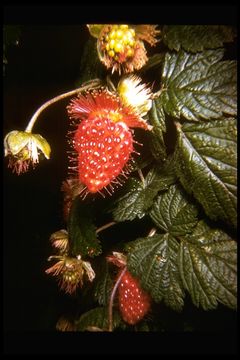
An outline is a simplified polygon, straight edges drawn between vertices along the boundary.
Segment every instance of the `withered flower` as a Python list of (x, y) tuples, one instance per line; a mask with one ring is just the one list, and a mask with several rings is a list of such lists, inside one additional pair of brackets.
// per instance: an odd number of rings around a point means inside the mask
[(77, 287), (82, 287), (83, 283), (83, 276), (85, 272), (90, 282), (95, 278), (95, 273), (91, 266), (91, 264), (82, 260), (80, 255), (76, 258), (66, 256), (62, 255), (63, 256), (50, 256), (48, 260), (56, 259), (60, 260), (55, 264), (44, 272), (48, 274), (52, 274), (53, 276), (57, 276), (59, 285), (61, 290), (65, 291), (67, 293), (72, 294), (76, 291)]
[(37, 134), (32, 134), (31, 132), (21, 131), (14, 130), (7, 134), (4, 139), (4, 155), (9, 157), (9, 167), (13, 169), (11, 170), (19, 175), (27, 171), (31, 163), (34, 168), (39, 161), (39, 154), (41, 153), (48, 159), (50, 158), (50, 154), (51, 150), (50, 146), (46, 140), (41, 135)]

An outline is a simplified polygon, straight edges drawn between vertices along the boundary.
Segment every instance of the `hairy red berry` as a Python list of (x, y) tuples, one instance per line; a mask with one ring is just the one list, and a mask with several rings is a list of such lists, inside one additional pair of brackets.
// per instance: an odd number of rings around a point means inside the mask
[(113, 190), (112, 183), (121, 183), (117, 177), (120, 175), (125, 175), (127, 171), (125, 166), (130, 158), (133, 151), (133, 137), (131, 127), (138, 127), (149, 131), (151, 127), (142, 117), (135, 107), (127, 104), (114, 94), (106, 90), (100, 90), (98, 91), (88, 92), (84, 95), (80, 94), (78, 98), (72, 99), (68, 107), (68, 111), (70, 118), (74, 120), (73, 123), (77, 128), (72, 139), (72, 144), (76, 157), (70, 161), (77, 161), (77, 167), (68, 167), (77, 171), (80, 182), (85, 185), (88, 192), (95, 193), (104, 188), (109, 192), (107, 187), (109, 184), (110, 190)]
[(148, 312), (150, 309), (151, 304), (151, 300), (150, 295), (143, 290), (140, 286), (138, 279), (134, 278), (127, 270), (121, 279), (118, 290), (119, 298), (119, 305), (121, 314), (124, 321), (129, 324), (133, 325), (140, 321)]
[(80, 181), (87, 186), (89, 192), (95, 193), (105, 187), (122, 172), (123, 168), (128, 161), (133, 149), (133, 141), (131, 131), (123, 121), (115, 123), (108, 118), (102, 119), (98, 118), (90, 121), (88, 119), (81, 122), (74, 136), (74, 147), (78, 154), (78, 172)]

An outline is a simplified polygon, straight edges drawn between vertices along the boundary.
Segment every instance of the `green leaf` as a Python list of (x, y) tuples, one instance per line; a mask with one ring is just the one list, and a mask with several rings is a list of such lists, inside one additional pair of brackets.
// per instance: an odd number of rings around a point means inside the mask
[(187, 191), (192, 193), (201, 204), (209, 217), (213, 219), (221, 219), (236, 227), (237, 217), (237, 127), (236, 120), (232, 118), (222, 120), (218, 120), (196, 124), (184, 124), (182, 127), (178, 126), (178, 142), (176, 150), (176, 171), (182, 184)]
[(98, 56), (96, 43), (96, 39), (92, 37), (90, 37), (86, 42), (81, 58), (80, 67), (80, 72), (79, 70), (80, 76), (78, 80), (77, 80), (75, 84), (76, 88), (82, 86), (83, 83), (90, 81), (97, 78), (100, 79), (104, 79), (106, 74), (106, 71), (104, 66), (99, 60)]
[(182, 50), (177, 53), (166, 53), (162, 74), (162, 93), (160, 96), (160, 100), (166, 112), (171, 115), (178, 118), (182, 116), (188, 120), (199, 121), (199, 118), (208, 119), (214, 119), (221, 118), (223, 114), (237, 115), (237, 69), (235, 61), (220, 61), (224, 53), (222, 49), (216, 50), (208, 50), (193, 55), (185, 52)]
[(197, 307), (202, 306), (205, 310), (217, 307), (217, 301), (231, 308), (236, 308), (237, 302), (237, 244), (225, 233), (218, 229), (211, 229), (202, 220), (194, 230), (193, 233), (181, 241), (178, 257), (180, 272), (184, 286), (190, 294), (193, 302)]
[[(175, 174), (170, 173), (170, 174), (164, 172), (164, 167), (162, 171), (157, 168), (152, 168), (147, 175), (144, 181), (144, 183), (134, 178), (130, 178), (127, 184), (127, 189), (129, 189), (126, 194), (119, 198), (116, 202), (116, 206), (113, 211), (113, 217), (115, 221), (119, 222), (128, 220), (132, 220), (136, 218), (141, 218), (145, 216), (146, 212), (152, 205), (154, 197), (157, 195), (158, 191), (167, 189), (169, 185), (175, 181)], [(169, 163), (165, 166), (169, 167)]]
[(216, 25), (185, 25), (187, 26), (179, 25), (164, 26), (162, 32), (162, 37), (165, 44), (172, 50), (178, 51), (182, 48), (187, 51), (192, 52), (197, 52), (202, 51), (205, 49), (213, 49), (223, 47), (224, 43), (228, 42), (232, 42), (234, 40), (234, 36), (232, 28), (228, 26)]
[(164, 161), (166, 158), (166, 146), (164, 141), (163, 134), (164, 133), (166, 132), (165, 115), (163, 108), (158, 98), (157, 100), (153, 100), (152, 104), (152, 108), (148, 114), (149, 118), (149, 123), (153, 126), (153, 130), (150, 133), (151, 140), (150, 144), (153, 156), (158, 160)]
[[(109, 324), (108, 323), (108, 308), (102, 307), (97, 307), (81, 315), (80, 319), (76, 322), (77, 331), (88, 331), (89, 328), (94, 327), (101, 329), (104, 331), (108, 331)], [(122, 325), (122, 321), (120, 316), (118, 312), (114, 310), (113, 313), (113, 329)]]
[(198, 211), (196, 207), (190, 200), (188, 195), (177, 185), (171, 185), (167, 191), (159, 195), (155, 201), (153, 206), (149, 214), (157, 226), (162, 230), (169, 233), (174, 236), (184, 235), (192, 231), (192, 229), (196, 226), (197, 222), (197, 217)]
[(163, 299), (168, 306), (177, 311), (182, 309), (184, 302), (183, 303), (184, 294), (180, 276), (178, 271), (177, 256), (179, 245), (177, 241), (169, 234), (162, 235), (156, 235), (146, 238), (140, 238), (132, 242), (130, 242), (128, 247), (129, 251), (127, 261), (127, 265), (130, 272), (139, 279), (143, 288), (150, 293), (153, 299), (157, 302), (159, 302)]
[(101, 247), (96, 234), (96, 228), (93, 221), (94, 211), (92, 205), (82, 201), (78, 196), (73, 202), (71, 209), (68, 223), (69, 245), (71, 255), (76, 256), (80, 254), (83, 257), (87, 255), (92, 257), (101, 254)]
[(108, 264), (105, 260), (104, 263), (102, 267), (103, 268), (98, 271), (100, 271), (100, 275), (98, 274), (96, 279), (95, 280), (96, 284), (95, 288), (94, 297), (98, 302), (100, 305), (107, 306), (109, 302), (110, 297), (112, 288), (113, 288), (113, 282), (110, 276), (108, 269)]

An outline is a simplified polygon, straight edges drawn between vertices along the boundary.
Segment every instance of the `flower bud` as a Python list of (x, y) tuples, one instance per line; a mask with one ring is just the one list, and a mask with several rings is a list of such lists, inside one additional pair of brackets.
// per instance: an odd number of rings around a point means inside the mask
[(132, 75), (127, 77), (123, 77), (119, 82), (117, 90), (122, 102), (126, 106), (130, 106), (134, 108), (135, 112), (142, 116), (146, 115), (149, 110), (150, 110), (152, 106), (152, 102), (151, 98), (152, 94), (149, 88), (147, 88), (145, 84), (141, 84), (141, 79), (134, 75)]

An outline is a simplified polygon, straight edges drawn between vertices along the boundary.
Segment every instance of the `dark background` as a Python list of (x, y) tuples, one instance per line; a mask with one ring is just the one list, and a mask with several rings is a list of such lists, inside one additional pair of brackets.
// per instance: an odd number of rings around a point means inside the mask
[[(52, 152), (50, 160), (42, 160), (35, 169), (19, 176), (12, 174), (11, 170), (7, 168), (8, 160), (4, 159), (3, 169), (4, 179), (4, 325), (7, 330), (54, 330), (56, 322), (62, 307), (70, 299), (60, 293), (54, 280), (43, 271), (51, 265), (47, 262), (47, 257), (53, 253), (48, 239), (52, 233), (65, 227), (62, 214), (63, 195), (60, 189), (62, 181), (67, 177), (67, 159), (66, 152), (68, 148), (66, 134), (69, 129), (69, 122), (66, 111), (67, 99), (53, 105), (43, 112), (34, 127), (34, 133), (39, 133), (46, 138), (51, 145)], [(7, 47), (6, 55), (8, 63), (5, 67), (4, 86), (4, 118), (3, 131), (4, 135), (13, 130), (24, 130), (34, 111), (43, 103), (57, 95), (75, 88), (75, 83), (80, 75), (80, 62), (83, 46), (89, 35), (87, 29), (82, 26), (20, 26), (19, 46), (11, 45)]]
[[(56, 322), (65, 310), (74, 305), (74, 300), (59, 290), (55, 279), (45, 274), (45, 269), (50, 266), (46, 259), (53, 252), (48, 237), (54, 232), (65, 227), (62, 214), (63, 195), (60, 189), (62, 181), (67, 177), (67, 161), (66, 152), (68, 148), (66, 134), (69, 129), (69, 121), (67, 116), (66, 107), (68, 100), (64, 100), (53, 105), (43, 112), (34, 128), (34, 132), (43, 135), (51, 145), (52, 150), (51, 159), (41, 161), (34, 170), (18, 176), (12, 173), (7, 167), (7, 160), (3, 158), (3, 199), (4, 213), (3, 217), (4, 275), (4, 331), (54, 331)], [(5, 74), (3, 80), (4, 94), (3, 121), (3, 136), (12, 130), (23, 130), (34, 112), (42, 103), (59, 94), (74, 89), (81, 75), (80, 65), (84, 44), (89, 36), (87, 27), (70, 25), (62, 26), (25, 25), (20, 27), (19, 46), (12, 45), (7, 48), (6, 54), (8, 63), (5, 68)], [(194, 307), (189, 300), (187, 307), (182, 315), (176, 315), (167, 309), (165, 317), (169, 316), (172, 331), (176, 321), (175, 331), (179, 329), (184, 317), (191, 320), (196, 331), (231, 332), (235, 333), (236, 323), (236, 313), (220, 305), (217, 310), (205, 312)]]

